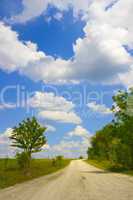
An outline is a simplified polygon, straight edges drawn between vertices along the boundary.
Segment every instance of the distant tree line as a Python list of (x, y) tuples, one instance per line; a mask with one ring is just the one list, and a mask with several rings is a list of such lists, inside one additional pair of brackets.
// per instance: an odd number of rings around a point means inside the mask
[(128, 91), (119, 91), (113, 98), (114, 103), (113, 104), (112, 110), (114, 113), (114, 118), (112, 122), (108, 124), (100, 130), (96, 132), (96, 133), (92, 138), (91, 143), (91, 147), (88, 148), (88, 158), (90, 159), (94, 159), (102, 161), (103, 160), (108, 160), (111, 164), (113, 166), (118, 167), (122, 167), (126, 169), (133, 169), (133, 88)]

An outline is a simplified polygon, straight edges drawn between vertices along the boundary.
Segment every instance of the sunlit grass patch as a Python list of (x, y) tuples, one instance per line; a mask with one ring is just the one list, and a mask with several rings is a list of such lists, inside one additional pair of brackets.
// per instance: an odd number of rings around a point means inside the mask
[(0, 159), (0, 188), (4, 188), (7, 187), (29, 180), (45, 175), (55, 172), (65, 167), (70, 163), (70, 159), (63, 159), (60, 163), (56, 162), (53, 166), (53, 161), (50, 159), (33, 159), (31, 163), (30, 174), (27, 176), (25, 175), (23, 170), (20, 169), (17, 163), (16, 159)]

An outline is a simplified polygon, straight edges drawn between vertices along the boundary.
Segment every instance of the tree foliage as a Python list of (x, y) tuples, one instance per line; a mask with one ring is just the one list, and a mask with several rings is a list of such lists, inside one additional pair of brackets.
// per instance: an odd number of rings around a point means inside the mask
[(11, 141), (12, 139), (12, 146), (18, 148), (22, 150), (22, 152), (23, 152), (29, 156), (29, 160), (31, 158), (31, 154), (34, 153), (41, 151), (42, 146), (45, 144), (46, 144), (46, 139), (44, 135), (44, 133), (46, 130), (46, 128), (41, 126), (37, 121), (35, 117), (31, 118), (32, 119), (27, 118), (27, 119), (22, 121), (22, 123), (18, 123), (20, 124), (18, 126), (13, 128), (13, 131), (11, 136), (10, 137)]
[(107, 160), (111, 162), (113, 166), (118, 166), (130, 169), (133, 168), (133, 89), (130, 89), (128, 92), (124, 91), (119, 91), (113, 98), (114, 103), (112, 109), (114, 113), (114, 118), (112, 122), (108, 124), (95, 134), (92, 138), (91, 142), (91, 146), (88, 150), (88, 157), (92, 159)]

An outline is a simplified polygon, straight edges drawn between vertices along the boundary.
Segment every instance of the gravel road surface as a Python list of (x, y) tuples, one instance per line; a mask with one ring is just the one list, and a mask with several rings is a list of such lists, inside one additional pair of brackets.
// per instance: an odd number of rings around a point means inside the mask
[(114, 173), (109, 173), (102, 170), (96, 168), (88, 164), (81, 160), (72, 161), (68, 167), (54, 174), (46, 176), (30, 181), (20, 184), (15, 185), (15, 186), (0, 190), (0, 200), (133, 200), (133, 177), (128, 176)]

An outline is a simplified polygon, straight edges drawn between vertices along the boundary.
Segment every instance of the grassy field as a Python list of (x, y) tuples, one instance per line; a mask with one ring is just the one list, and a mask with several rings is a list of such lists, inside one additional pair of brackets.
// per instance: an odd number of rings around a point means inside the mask
[(133, 170), (128, 170), (120, 167), (116, 167), (112, 166), (110, 162), (109, 161), (105, 161), (91, 160), (86, 160), (86, 162), (98, 168), (106, 170), (112, 172), (122, 173), (126, 174), (131, 175), (133, 176)]
[(61, 164), (57, 163), (54, 165), (52, 164), (52, 160), (48, 159), (36, 159), (32, 160), (31, 166), (30, 175), (26, 176), (25, 175), (23, 171), (19, 169), (17, 162), (15, 159), (0, 159), (0, 188), (3, 188), (11, 186), (17, 184), (15, 183), (20, 183), (35, 178), (52, 173), (67, 166), (70, 162), (70, 160), (68, 159), (63, 159), (61, 162)]

